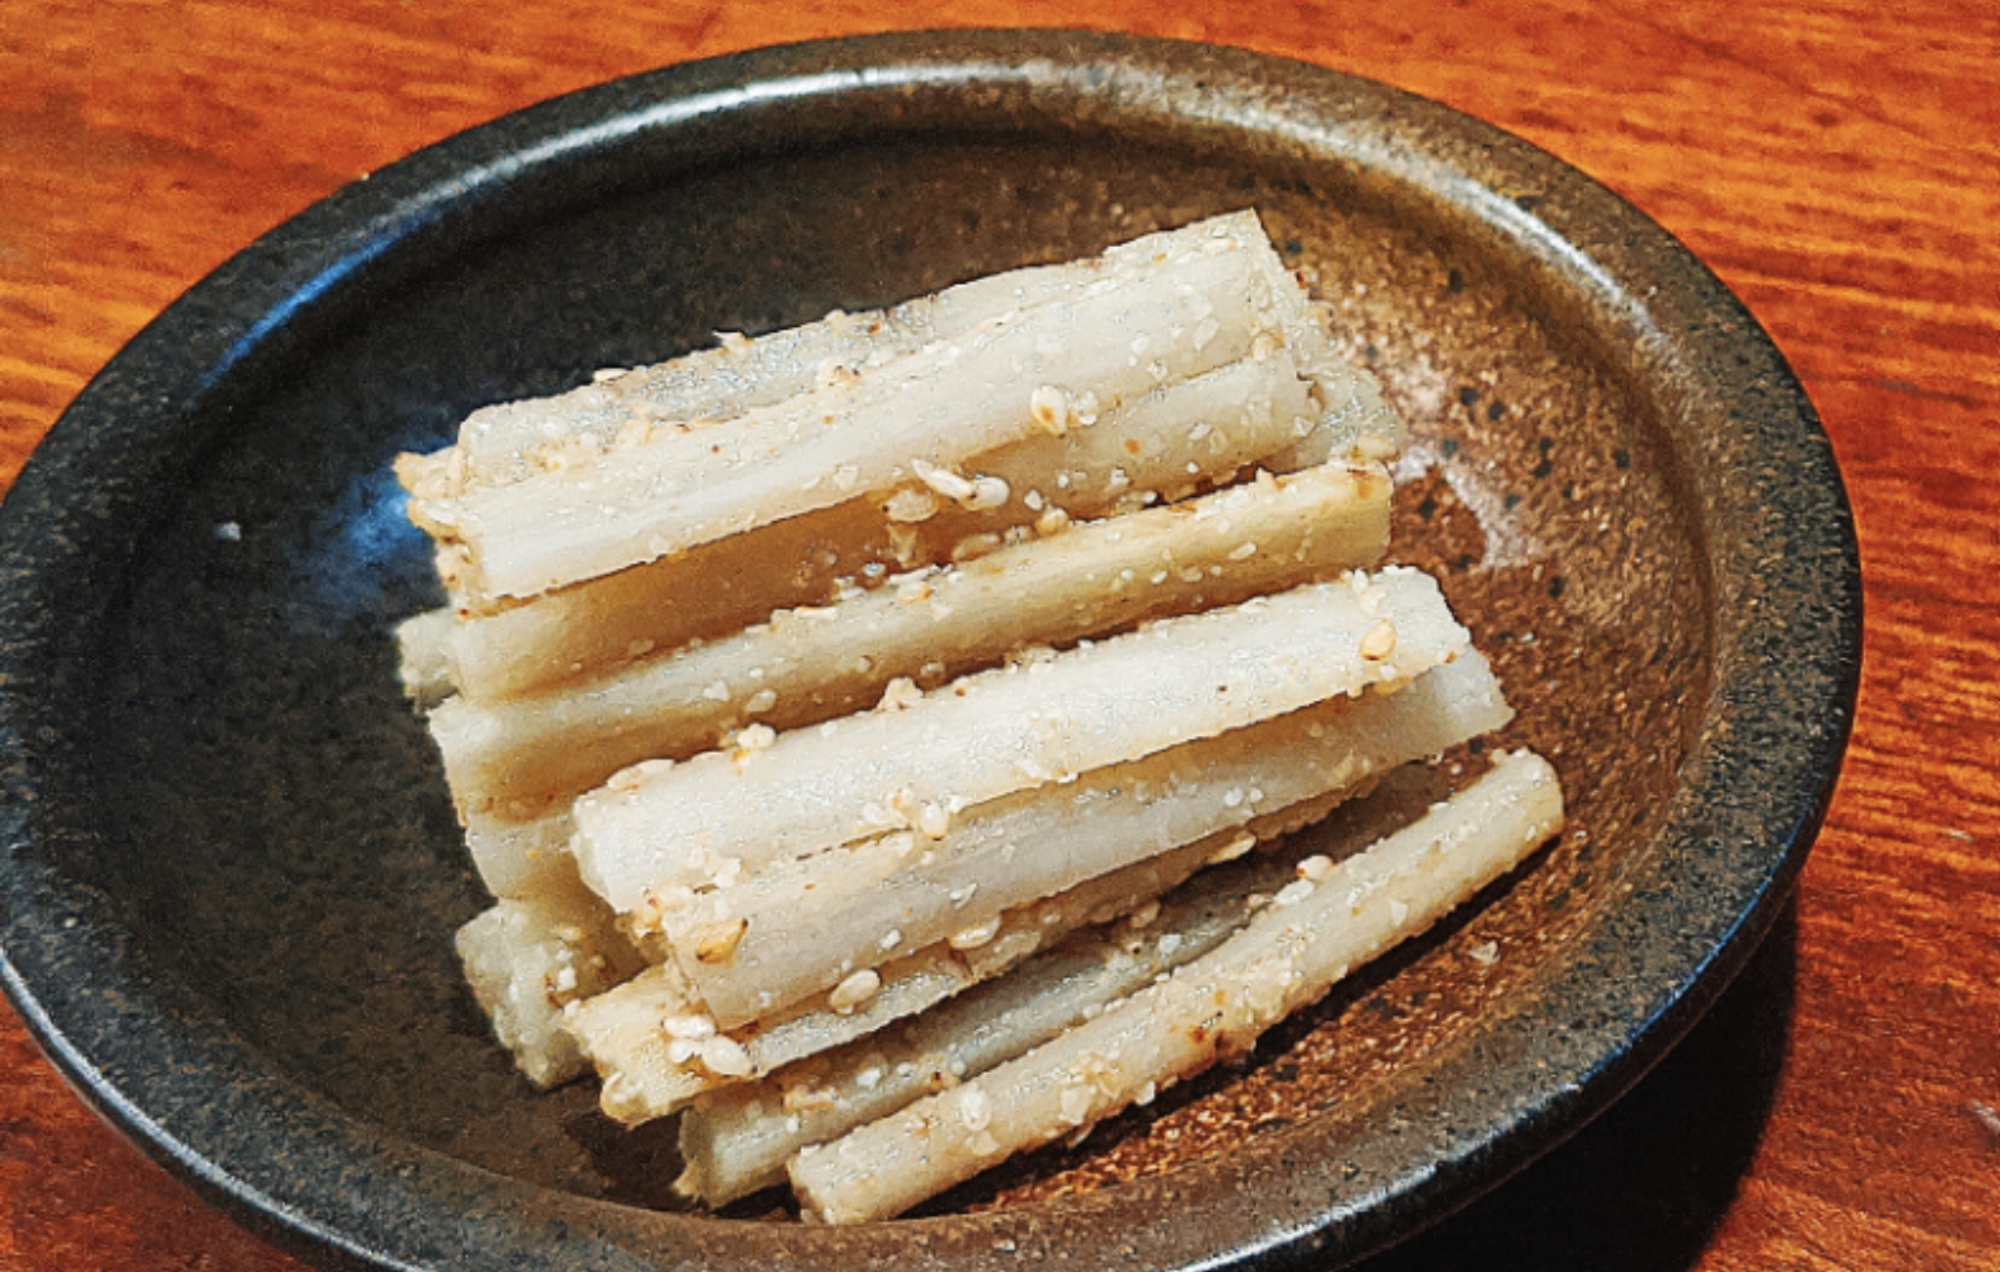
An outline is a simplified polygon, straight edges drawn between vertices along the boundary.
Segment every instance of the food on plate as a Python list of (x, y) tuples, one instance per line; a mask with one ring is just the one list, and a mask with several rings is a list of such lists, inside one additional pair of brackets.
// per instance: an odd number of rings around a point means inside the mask
[(1024, 646), (1065, 644), (1143, 621), (1242, 601), (1292, 582), (1329, 578), (1375, 561), (1386, 538), (1389, 481), (1374, 469), (1324, 465), (1119, 517), (1090, 521), (957, 565), (915, 570), (876, 590), (858, 590), (823, 607), (784, 610), (736, 633), (636, 662), (586, 684), (494, 702), (452, 697), (428, 716), (454, 793), (465, 810), (513, 821), (574, 799), (626, 766), (647, 759), (682, 759), (717, 746), (752, 722), (785, 731), (875, 706), (899, 677), (934, 688), (949, 677), (996, 663)]
[(788, 1167), (794, 1188), (807, 1211), (832, 1223), (891, 1216), (1021, 1150), (1071, 1134), (1231, 1055), (1248, 1051), (1261, 1033), (1293, 1011), (1315, 1000), (1352, 969), (1422, 930), (1522, 859), (1562, 827), (1562, 801), (1554, 772), (1540, 756), (1524, 752), (1495, 755), (1493, 770), (1416, 823), (1346, 861), (1305, 869), (1240, 931), (1211, 951), (1017, 1059), (823, 1145), (805, 1148)]
[[(1328, 414), (1356, 413), (1350, 435), (1377, 429), (1396, 439), (1401, 427), (1368, 380), (1341, 359), (1301, 288), (1280, 263), (1255, 213), (1245, 210), (1113, 245), (1098, 257), (990, 274), (878, 312), (828, 314), (827, 318), (753, 338), (724, 332), (718, 346), (649, 368), (600, 372), (589, 385), (554, 397), (499, 404), (476, 411), (465, 421), (452, 445), (430, 455), (405, 457), (406, 482), (424, 485), (425, 498), (454, 498), (473, 490), (514, 484), (575, 458), (613, 448), (628, 437), (634, 415), (672, 429), (730, 420), (936, 345), (941, 347), (1048, 302), (1122, 286), (1132, 280), (1159, 275), (1161, 266), (1192, 252), (1244, 251), (1246, 268), (1260, 273), (1283, 330), (1282, 342), (1310, 377)], [(1065, 328), (1051, 333), (1058, 339), (1078, 334)], [(1326, 458), (1323, 447), (1304, 463)]]
[[(502, 604), (478, 607), (459, 597), (460, 620), (443, 631), (439, 653), (457, 690), (470, 699), (492, 701), (595, 677), (648, 655), (731, 634), (781, 609), (828, 604), (856, 586), (878, 586), (892, 575), (961, 560), (1031, 534), (1040, 537), (1062, 529), (1066, 521), (1097, 520), (1218, 485), (1251, 463), (1281, 474), (1331, 461), (1300, 457), (1332, 449), (1330, 437), (1379, 419), (1376, 408), (1358, 396), (1340, 413), (1324, 410), (1318, 385), (1301, 377), (1289, 351), (1282, 350), (1149, 392), (1138, 400), (1098, 405), (1092, 424), (1067, 427), (1060, 436), (1038, 430), (1025, 440), (979, 457), (971, 477), (932, 467), (883, 491), (864, 493), (818, 513), (788, 518), (626, 570)], [(1330, 424), (1351, 415), (1360, 423)]]
[[(504, 484), (479, 481), (460, 449), (402, 464), (413, 519), (439, 540), (446, 578), (467, 608), (483, 608), (659, 559), (785, 519), (824, 512), (872, 492), (925, 487), (960, 502), (1003, 504), (1028, 493), (981, 480), (976, 461), (989, 452), (1033, 437), (1091, 427), (1105, 408), (1237, 363), (1287, 355), (1304, 372), (1328, 344), (1302, 289), (1278, 259), (1253, 215), (1241, 214), (1142, 239), (1076, 267), (1076, 283), (1005, 306), (954, 338), (827, 366), (821, 382), (718, 422), (656, 419), (635, 411), (606, 442), (576, 431), (533, 451), (541, 467)], [(1330, 455), (1394, 444), (1393, 421), (1361, 373), (1327, 358), (1327, 384), (1307, 373), (1321, 415), (1290, 422), (1289, 445)], [(1122, 484), (1106, 472), (1098, 477), (1108, 490)]]
[[(788, 1065), (766, 1079), (713, 1091), (681, 1114), (680, 1145), (685, 1170), (675, 1189), (715, 1207), (785, 1179), (785, 1166), (796, 1154), (1010, 1060), (1101, 1012), (1106, 1006), (1220, 944), (1297, 875), (1305, 850), (1289, 848), (1242, 856), (1202, 871), (1154, 905), (1082, 931), (1022, 964), (1013, 974), (985, 982), (919, 1015), (833, 1050)], [(1312, 853), (1339, 859), (1395, 828), (1431, 784), (1406, 768), (1384, 780), (1383, 788), (1343, 810), (1332, 842), (1316, 841)]]
[(455, 623), (450, 609), (439, 609), (418, 614), (400, 623), (395, 632), (399, 656), (399, 672), (405, 695), (421, 709), (429, 709), (452, 697), (456, 689), (446, 649)]
[[(799, 860), (660, 917), (662, 935), (648, 940), (642, 920), (628, 926), (665, 969), (573, 1012), (572, 1027), (606, 1079), (606, 1111), (627, 1121), (666, 1115), (702, 1093), (756, 1077), (990, 978), (1069, 931), (1141, 908), (1204, 866), (1315, 819), (1401, 764), (1433, 754), (1503, 724), (1509, 714), (1483, 661), (1471, 653), (1397, 693), (1334, 702), (1157, 757), (1003, 802), (924, 852), (891, 836)], [(719, 1073), (706, 1052), (674, 1043), (656, 1023), (669, 1013), (692, 1031), (738, 1040), (745, 1062)]]
[[(921, 831), (898, 830), (763, 869), (736, 886), (714, 890), (693, 903), (661, 914), (659, 942), (677, 959), (715, 1018), (726, 1026), (748, 1022), (884, 959), (884, 952), (949, 940), (968, 948), (1002, 912), (1160, 853), (1247, 824), (1259, 815), (1354, 788), (1503, 725), (1510, 716), (1490, 671), (1475, 652), (1426, 673), (1401, 692), (1337, 698), (1259, 724), (1090, 771), (1071, 783), (1023, 792), (966, 809), (936, 841), (920, 841)], [(702, 941), (718, 930), (732, 933), (730, 957), (703, 959)]]
[(459, 929), (455, 944), (476, 999), (491, 1020), (497, 1040), (513, 1054), (518, 1068), (537, 1086), (549, 1087), (581, 1075), (588, 1067), (575, 1039), (562, 1022), (565, 1006), (594, 997), (642, 972), (647, 963), (616, 925), (613, 912), (572, 878), (529, 899), (502, 899)]
[(449, 604), (398, 629), (405, 692), (426, 712), (475, 864), (496, 902), (457, 937), (474, 993), (526, 1077), (544, 1087), (595, 1070), (603, 1112), (626, 1123), (682, 1116), (683, 1192), (717, 1206), (789, 1175), (808, 1215), (840, 1223), (895, 1214), (1014, 1151), (1069, 1134), (1249, 1045), (1274, 1022), (1511, 867), (1561, 823), (1561, 799), (1546, 763), (1524, 752), (1393, 834), (1375, 802), (1349, 825), (1352, 855), (1286, 850), (1284, 838), (1422, 761), (1506, 725), (1512, 710), (1432, 577), (1382, 560), (1399, 422), (1367, 375), (1338, 358), (1316, 307), (1247, 211), (1134, 240), (1088, 260), (1001, 273), (878, 312), (847, 314), (598, 378), (571, 393), (476, 411), (450, 447), (398, 461), (413, 521), (432, 535)]
[(1434, 581), (1419, 572), (1393, 569), (1372, 577), (1362, 574), (1149, 625), (1127, 634), (980, 672), (880, 709), (702, 754), (684, 763), (650, 762), (627, 769), (576, 802), (573, 852), (586, 883), (623, 913), (673, 904), (679, 890), (705, 890), (807, 853), (906, 828), (937, 841), (965, 809), (1018, 791), (1073, 781), (1079, 774), (1377, 686), (1398, 685), (1469, 650), (1468, 634), (1451, 617)]
[(1262, 833), (1273, 837), (1297, 822), (1266, 821), (1142, 861), (1001, 915), (991, 940), (964, 950), (942, 941), (858, 974), (857, 987), (818, 994), (733, 1031), (721, 1031), (676, 961), (661, 962), (630, 982), (566, 1011), (566, 1025), (603, 1079), (601, 1109), (615, 1120), (635, 1124), (680, 1111), (697, 1097), (772, 1073), (784, 1066), (863, 1037), (888, 1024), (922, 1012), (979, 983), (998, 977), (1041, 949), (1090, 924), (1108, 922), (1149, 904), (1240, 843), (1247, 847)]

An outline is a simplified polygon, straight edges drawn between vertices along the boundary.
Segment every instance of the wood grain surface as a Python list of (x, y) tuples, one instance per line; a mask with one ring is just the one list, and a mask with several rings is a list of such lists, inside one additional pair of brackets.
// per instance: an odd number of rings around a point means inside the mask
[[(1396, 83), (1519, 133), (1602, 180), (1675, 232), (1742, 296), (1798, 370), (1830, 430), (1859, 517), (1869, 626), (1859, 722), (1837, 798), (1788, 917), (1712, 1017), (1613, 1113), (1487, 1200), (1385, 1256), (1370, 1268), (2000, 1269), (2000, 963), (2000, 191), (2000, 7), (1972, 0), (1778, 2), (1774, 0), (1491, 0), (1217, 4), (1206, 9), (1110, 0), (1014, 4), (940, 1), (920, 11), (923, 25), (1070, 25), (1212, 40), (1305, 59)], [(834, 0), (604, 6), (565, 0), (515, 6), (460, 0), (10, 0), (0, 8), (0, 487), (95, 370), (172, 298), (263, 231), (338, 187), (449, 133), (561, 92), (675, 61), (780, 41), (913, 25), (887, 8)], [(213, 1213), (92, 1118), (0, 1006), (0, 1269), (282, 1269), (293, 1262)]]

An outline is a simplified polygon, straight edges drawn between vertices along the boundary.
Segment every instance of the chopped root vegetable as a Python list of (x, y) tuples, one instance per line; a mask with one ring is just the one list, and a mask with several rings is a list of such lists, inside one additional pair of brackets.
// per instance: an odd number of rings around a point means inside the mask
[[(1351, 455), (1380, 459), (1400, 442), (1402, 427), (1368, 376), (1334, 355), (1320, 315), (1276, 256), (1254, 213), (1245, 211), (1115, 246), (1099, 258), (982, 279), (879, 315), (843, 315), (638, 371), (601, 376), (596, 383), (556, 397), (486, 408), (468, 420), (455, 447), (398, 461), (413, 520), (453, 547), (450, 573), (470, 588), (466, 600), (533, 595), (566, 579), (610, 573), (617, 565), (584, 564), (601, 538), (567, 532), (550, 549), (572, 555), (539, 584), (496, 583), (480, 541), (537, 532), (525, 522), (569, 507), (561, 489), (571, 487), (596, 514), (619, 506), (614, 489), (657, 504), (674, 487), (756, 484), (756, 468), (776, 475), (764, 507), (745, 523), (726, 494), (652, 517), (642, 544), (624, 551), (630, 565), (806, 509), (787, 505), (812, 482), (874, 490), (913, 475), (911, 457), (949, 468), (948, 452), (969, 457), (1028, 426), (1056, 433), (1092, 426), (1102, 411), (1205, 369), (1285, 350), (1306, 376), (1316, 416), (1285, 443), (1298, 466)], [(882, 438), (905, 453), (888, 465), (886, 482), (863, 447), (848, 459), (822, 436), (826, 419), (870, 414), (886, 392), (901, 395), (902, 419), (940, 377), (964, 396), (975, 396), (984, 375), (997, 385), (1029, 381), (1018, 423), (996, 428), (976, 408), (959, 410), (953, 439)], [(1004, 374), (982, 372), (981, 358), (1005, 360)], [(1083, 348), (1093, 340), (1116, 356), (1108, 362)]]
[[(720, 1030), (687, 976), (671, 961), (654, 966), (629, 983), (565, 1011), (564, 1024), (604, 1079), (601, 1108), (611, 1118), (632, 1124), (675, 1112), (700, 1095), (744, 1081), (760, 1079), (784, 1066), (864, 1037), (891, 1023), (930, 1009), (976, 984), (992, 980), (1086, 925), (1108, 923), (1159, 898), (1212, 862), (1296, 829), (1302, 822), (1324, 816), (1333, 801), (1325, 799), (1260, 817), (1241, 829), (1225, 832), (1097, 877), (1057, 895), (1004, 913), (975, 943), (944, 941), (878, 968), (873, 993), (844, 1009), (833, 1005), (830, 994), (818, 995), (735, 1030)], [(713, 1067), (705, 1053), (678, 1046), (659, 1021), (697, 1018), (737, 1046), (744, 1062), (725, 1071)]]
[[(784, 1179), (786, 1162), (805, 1147), (828, 1140), (1013, 1058), (1100, 1012), (1106, 1005), (1219, 945), (1300, 871), (1296, 852), (1263, 854), (1201, 873), (1168, 897), (1114, 925), (1082, 931), (1015, 970), (872, 1036), (786, 1067), (762, 1083), (729, 1087), (711, 1093), (682, 1114), (680, 1144), (686, 1171), (675, 1188), (714, 1207)], [(1407, 819), (1411, 793), (1430, 787), (1427, 776), (1410, 769), (1368, 799), (1313, 845), (1313, 865), (1346, 855)]]
[(419, 710), (429, 710), (456, 692), (449, 660), (448, 646), (455, 619), (449, 610), (435, 610), (416, 615), (398, 625), (395, 632), (399, 655), (399, 675), (406, 695)]
[[(771, 523), (668, 557), (504, 606), (480, 606), (463, 597), (466, 616), (449, 632), (447, 653), (455, 686), (469, 698), (492, 701), (595, 678), (637, 658), (734, 633), (783, 608), (826, 604), (853, 586), (870, 586), (893, 574), (961, 558), (965, 546), (992, 537), (1003, 542), (1068, 519), (1101, 518), (1225, 482), (1253, 462), (1286, 472), (1276, 458), (1318, 414), (1292, 360), (1283, 352), (1262, 360), (1248, 359), (1105, 409), (1095, 424), (1053, 436), (1039, 432), (966, 463), (972, 481), (1007, 493), (999, 503), (941, 497), (931, 484), (910, 480), (885, 491), (863, 492), (825, 509)], [(932, 482), (955, 475), (932, 471)]]
[[(1334, 696), (1402, 683), (1469, 650), (1467, 635), (1451, 616), (1433, 580), (1415, 571), (1390, 569), (1157, 623), (1108, 640), (959, 680), (896, 711), (874, 712), (792, 731), (757, 751), (710, 752), (678, 765), (643, 765), (622, 772), (573, 806), (578, 832), (572, 846), (585, 881), (620, 911), (671, 904), (675, 889), (707, 889), (722, 879), (838, 845), (959, 813), (972, 805), (1261, 721)], [(1400, 635), (1387, 658), (1363, 658), (1362, 638), (1387, 619)]]
[(865, 1036), (890, 1023), (920, 1013), (978, 983), (997, 977), (1027, 958), (1085, 925), (1111, 921), (1179, 885), (1204, 865), (1213, 848), (1206, 844), (1152, 858), (1003, 916), (989, 939), (972, 949), (944, 942), (922, 949), (877, 970), (874, 992), (844, 1009), (833, 1006), (830, 995), (818, 995), (742, 1029), (722, 1032), (740, 1047), (748, 1067), (728, 1072), (717, 1070), (704, 1055), (677, 1046), (658, 1026), (663, 1012), (678, 1018), (696, 1016), (715, 1026), (696, 990), (672, 961), (656, 965), (627, 984), (567, 1010), (563, 1024), (604, 1079), (601, 1107), (608, 1117), (631, 1124), (672, 1113), (705, 1092), (765, 1076), (782, 1067)]
[(645, 962), (619, 932), (607, 907), (572, 880), (568, 891), (551, 891), (534, 900), (504, 900), (469, 921), (457, 934), (456, 947), (477, 1000), (489, 1016), (499, 1041), (513, 1053), (518, 1067), (537, 1087), (548, 1088), (586, 1072), (588, 1067), (571, 1036), (560, 1025), (564, 1006), (600, 994), (639, 973)]
[[(430, 455), (408, 457), (400, 468), (411, 491), (424, 501), (455, 498), (482, 486), (504, 486), (577, 457), (588, 457), (626, 442), (639, 425), (710, 422), (733, 419), (933, 344), (963, 337), (987, 322), (1076, 292), (1144, 264), (1147, 258), (1223, 233), (1249, 233), (1255, 214), (1242, 212), (1112, 246), (1101, 257), (986, 276), (877, 312), (829, 314), (825, 319), (751, 339), (725, 334), (719, 346), (651, 367), (599, 373), (589, 385), (552, 397), (497, 405), (474, 412), (463, 424), (456, 445)], [(1305, 305), (1290, 308), (1283, 324), (1312, 358), (1316, 386), (1336, 410), (1345, 406), (1355, 372), (1328, 355), (1325, 337)], [(1372, 428), (1393, 441), (1401, 432), (1393, 414), (1377, 403)]]
[(434, 710), (429, 722), (461, 810), (503, 817), (572, 800), (627, 765), (649, 758), (681, 759), (725, 744), (734, 731), (753, 722), (787, 730), (873, 706), (896, 678), (938, 681), (999, 663), (1009, 652), (1033, 642), (1058, 646), (1145, 620), (1241, 601), (1273, 589), (1373, 564), (1386, 546), (1389, 480), (1379, 469), (1328, 465), (1284, 477), (1269, 477), (1174, 505), (1075, 525), (1065, 533), (996, 550), (964, 565), (916, 572), (824, 608), (784, 613), (732, 636), (645, 661), (578, 688), (489, 703), (463, 695)]
[(567, 809), (560, 808), (535, 819), (513, 822), (477, 813), (466, 817), (465, 834), (467, 849), (486, 888), (495, 898), (531, 900), (542, 895), (581, 886), (569, 845), (575, 827)]
[[(1073, 784), (1040, 787), (966, 810), (936, 843), (905, 830), (773, 867), (740, 884), (697, 897), (660, 917), (672, 949), (708, 1008), (725, 1026), (745, 1023), (898, 953), (975, 929), (1004, 911), (1160, 852), (1249, 823), (1255, 816), (1353, 786), (1502, 726), (1512, 716), (1484, 659), (1470, 651), (1452, 663), (1426, 672), (1399, 692), (1330, 700), (1281, 717), (1085, 774)], [(697, 959), (701, 934), (723, 924), (738, 934), (727, 960)]]
[[(1409, 813), (1409, 764), (1506, 724), (1512, 712), (1433, 579), (1401, 567), (1367, 573), (1386, 552), (1392, 460), (1404, 430), (1370, 376), (1340, 358), (1318, 307), (1247, 210), (1121, 244), (1090, 260), (1015, 270), (872, 313), (844, 314), (647, 367), (605, 370), (567, 394), (477, 410), (443, 451), (397, 459), (412, 521), (430, 535), (449, 604), (398, 629), (402, 679), (437, 741), (472, 858), (498, 904), (462, 928), (457, 943), (478, 1000), (528, 1079), (547, 1086), (594, 1066), (604, 1113), (627, 1124), (683, 1113), (684, 1191), (716, 1205), (789, 1175), (808, 1216), (840, 1223), (892, 1215), (1019, 1150), (1074, 1133), (1225, 1056), (1516, 864), (1561, 822), (1561, 797), (1543, 760), (1503, 752), (1485, 779), (1353, 856)], [(1400, 793), (1282, 855), (1251, 852), (1387, 782)]]
[(816, 1219), (845, 1224), (892, 1216), (1018, 1152), (1076, 1132), (1229, 1055), (1247, 1053), (1264, 1030), (1320, 996), (1349, 971), (1430, 925), (1519, 862), (1562, 826), (1562, 801), (1554, 772), (1538, 755), (1499, 754), (1490, 773), (1410, 827), (1324, 872), (1317, 881), (1301, 878), (1221, 946), (1021, 1057), (796, 1157), (788, 1171), (803, 1208)]
[[(413, 501), (413, 512), (456, 549), (459, 586), (478, 597), (523, 597), (683, 551), (757, 526), (836, 505), (858, 490), (886, 489), (932, 468), (947, 469), (1033, 433), (1069, 428), (1070, 403), (1088, 391), (1105, 403), (1134, 399), (1161, 387), (1284, 345), (1282, 305), (1262, 264), (1272, 249), (1254, 222), (1173, 248), (1095, 285), (990, 319), (954, 341), (936, 343), (723, 423), (692, 429), (661, 428), (580, 462), (446, 499)], [(1046, 388), (1064, 395), (1061, 419), (1037, 419), (1037, 394)]]

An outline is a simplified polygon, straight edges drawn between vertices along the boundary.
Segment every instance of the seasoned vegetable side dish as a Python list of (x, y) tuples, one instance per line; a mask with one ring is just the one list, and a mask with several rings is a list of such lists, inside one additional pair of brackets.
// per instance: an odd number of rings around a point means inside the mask
[[(1411, 822), (1369, 792), (1511, 718), (1499, 684), (1430, 577), (1385, 561), (1393, 461), (1404, 429), (1369, 376), (1337, 355), (1321, 313), (1248, 210), (1123, 243), (1094, 258), (989, 276), (878, 312), (846, 314), (596, 379), (571, 393), (474, 412), (451, 447), (398, 461), (413, 521), (432, 536), (448, 605), (401, 628), (404, 685), (429, 718), (472, 856), (496, 903), (457, 934), (471, 986), (524, 1075), (544, 1088), (595, 1071), (605, 1114), (624, 1123), (679, 1117), (686, 1194), (716, 1206), (788, 1179), (806, 1217), (840, 1223), (891, 1217), (1015, 1153), (1080, 1131), (1254, 1044), (1261, 1033), (1510, 870), (1561, 827), (1562, 797), (1550, 765), (1528, 752), (1496, 752), (1485, 774)], [(1338, 833), (1303, 844), (1288, 835), (1352, 802)]]

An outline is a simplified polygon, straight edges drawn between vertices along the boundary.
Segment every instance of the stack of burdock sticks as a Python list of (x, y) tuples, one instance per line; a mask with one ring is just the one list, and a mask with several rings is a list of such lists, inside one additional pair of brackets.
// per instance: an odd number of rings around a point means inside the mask
[(892, 1215), (1024, 1147), (1070, 1135), (1233, 1052), (1340, 977), (1505, 872), (1560, 824), (1561, 800), (1545, 762), (1519, 754), (1409, 827), (1335, 858), (1269, 846), (1394, 772), (1507, 722), (1501, 690), (1429, 577), (1381, 561), (1399, 424), (1368, 377), (1335, 355), (1319, 314), (1248, 211), (1128, 242), (1095, 259), (986, 277), (883, 312), (844, 315), (598, 380), (562, 396), (475, 412), (453, 447), (400, 463), (412, 519), (433, 536), (450, 607), (403, 627), (405, 684), (428, 710), (473, 858), (498, 903), (458, 934), (471, 985), (525, 1074), (545, 1087), (596, 1067), (606, 1113), (628, 1124), (683, 1112), (684, 1190), (716, 1205), (791, 1176), (807, 1214), (842, 1222)]

